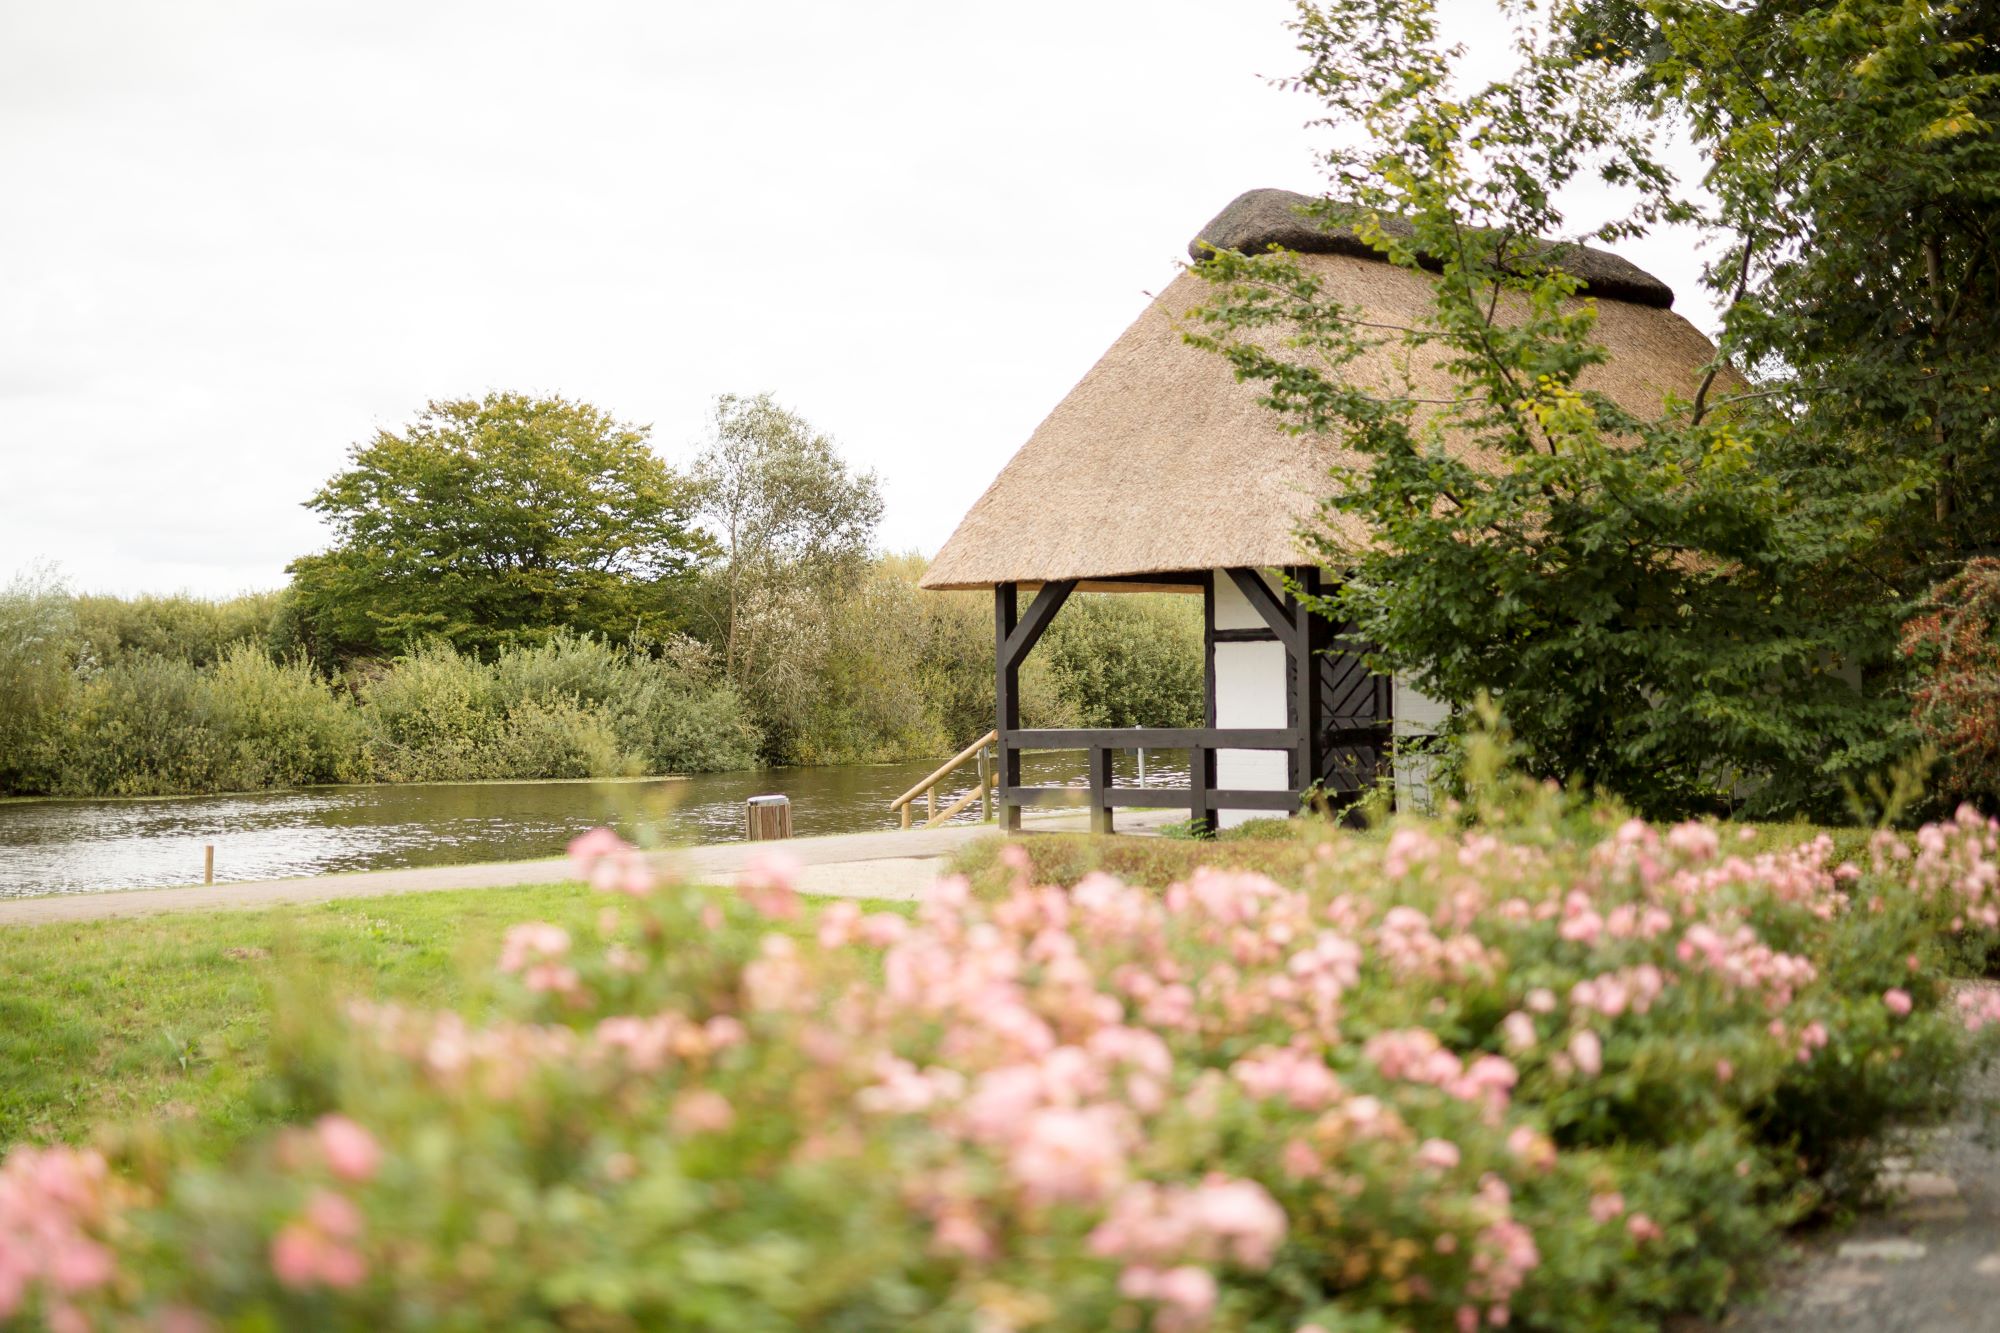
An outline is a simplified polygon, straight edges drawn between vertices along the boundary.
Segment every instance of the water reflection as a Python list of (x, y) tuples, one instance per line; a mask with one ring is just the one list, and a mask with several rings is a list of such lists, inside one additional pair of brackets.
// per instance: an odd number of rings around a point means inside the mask
[[(240, 881), (388, 868), (532, 858), (557, 854), (579, 832), (606, 822), (634, 836), (643, 824), (678, 842), (728, 842), (742, 837), (742, 802), (751, 795), (779, 792), (792, 798), (795, 833), (801, 836), (895, 827), (887, 804), (931, 771), (931, 763), (772, 769), (624, 783), (550, 782), (347, 787), (229, 796), (101, 801), (42, 800), (0, 803), (0, 898), (190, 884), (200, 880), (204, 845), (215, 845), (217, 880)], [(1082, 783), (1081, 754), (1036, 754), (1025, 757), (1023, 779), (1031, 784)], [(1184, 753), (1147, 755), (1147, 778), (1154, 785), (1183, 785), (1187, 776)], [(1127, 752), (1115, 764), (1120, 783), (1138, 782), (1137, 756)], [(952, 797), (971, 789), (970, 766)], [(977, 820), (977, 802), (960, 819)]]

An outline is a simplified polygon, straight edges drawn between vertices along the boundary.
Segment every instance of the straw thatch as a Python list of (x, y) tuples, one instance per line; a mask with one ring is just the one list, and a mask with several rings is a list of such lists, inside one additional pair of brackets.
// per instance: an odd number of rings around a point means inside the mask
[[(1313, 514), (1335, 464), (1357, 462), (1332, 439), (1288, 434), (1279, 415), (1258, 404), (1259, 385), (1237, 383), (1223, 357), (1184, 344), (1178, 320), (1212, 295), (1202, 277), (1184, 272), (1153, 302), (1036, 430), (969, 512), (926, 572), (923, 587), (964, 589), (1072, 578), (1085, 580), (1233, 566), (1273, 567), (1300, 563), (1297, 531)], [(1667, 393), (1692, 398), (1714, 348), (1689, 322), (1660, 305), (1601, 298), (1597, 334), (1612, 356), (1581, 380), (1637, 414), (1656, 415)], [(1430, 307), (1432, 278), (1330, 246), (1305, 253), (1299, 262), (1323, 278), (1328, 292), (1376, 321), (1403, 326), (1423, 321)], [(1419, 398), (1454, 398), (1460, 390), (1448, 373), (1433, 365), (1406, 365), (1404, 349), (1387, 344), (1354, 363), (1350, 373), (1370, 384), (1409, 386)], [(1204, 232), (1240, 242), (1279, 215), (1269, 199), (1244, 196)], [(1666, 288), (1622, 260), (1604, 255), (1661, 290)], [(1606, 267), (1583, 275), (1594, 283), (1619, 271)]]

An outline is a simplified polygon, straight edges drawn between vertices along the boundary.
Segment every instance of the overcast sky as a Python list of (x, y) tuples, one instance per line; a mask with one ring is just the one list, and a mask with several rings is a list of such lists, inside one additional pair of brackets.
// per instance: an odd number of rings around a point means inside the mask
[[(886, 547), (933, 552), (1008, 456), (1174, 272), (1189, 237), (1233, 195), (1258, 185), (1314, 189), (1310, 103), (1267, 82), (1296, 71), (1284, 0), (1024, 0), (992, 7), (899, 0), (503, 3), (0, 0), (0, 580), (38, 558), (56, 561), (79, 590), (232, 592), (281, 584), (285, 562), (325, 541), (302, 502), (376, 428), (406, 423), (426, 400), (504, 388), (578, 396), (639, 424), (672, 462), (693, 456), (715, 393), (773, 391), (884, 479)], [(1624, 250), (1681, 292), (1680, 310), (1709, 330), (1690, 241), (1675, 235)]]

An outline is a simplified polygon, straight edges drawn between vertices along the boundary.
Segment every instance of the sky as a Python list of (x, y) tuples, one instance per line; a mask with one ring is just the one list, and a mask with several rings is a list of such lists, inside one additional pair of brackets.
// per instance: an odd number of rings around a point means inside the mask
[[(695, 456), (716, 394), (772, 392), (882, 479), (884, 548), (933, 553), (1018, 445), (1175, 273), (1190, 237), (1238, 192), (1260, 186), (1315, 190), (1313, 104), (1271, 82), (1297, 71), (1285, 0), (1020, 0), (994, 7), (888, 0), (691, 4), (682, 0), (219, 2), (208, 0), (0, 0), (0, 577), (51, 561), (78, 591), (231, 593), (281, 585), (286, 563), (327, 541), (303, 501), (376, 431), (408, 423), (428, 401), (506, 389), (577, 397), (651, 429), (653, 446), (677, 465)], [(1682, 294), (1677, 309), (1711, 332), (1691, 238), (1668, 234), (1620, 247)], [(1497, 36), (1483, 0), (1453, 0), (1450, 11), (1477, 46)]]

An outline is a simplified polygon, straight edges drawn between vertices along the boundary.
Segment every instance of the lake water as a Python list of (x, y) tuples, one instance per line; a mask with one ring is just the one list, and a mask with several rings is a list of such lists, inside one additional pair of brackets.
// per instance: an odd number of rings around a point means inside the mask
[[(896, 827), (888, 804), (936, 767), (928, 762), (770, 769), (629, 782), (512, 782), (336, 787), (238, 795), (106, 800), (0, 801), (0, 898), (199, 883), (205, 845), (214, 845), (219, 883), (353, 871), (536, 858), (559, 854), (574, 835), (606, 823), (633, 837), (644, 832), (674, 844), (738, 841), (743, 835), (743, 802), (754, 794), (783, 794), (791, 798), (795, 834), (802, 836)], [(1081, 754), (1026, 755), (1023, 777), (1029, 783), (1082, 783)], [(1185, 755), (1173, 752), (1147, 756), (1148, 780), (1161, 785), (1185, 785)], [(1136, 756), (1127, 752), (1116, 764), (1122, 785), (1137, 782)], [(974, 769), (962, 769), (957, 792), (971, 790)], [(978, 820), (977, 802), (961, 819)]]

